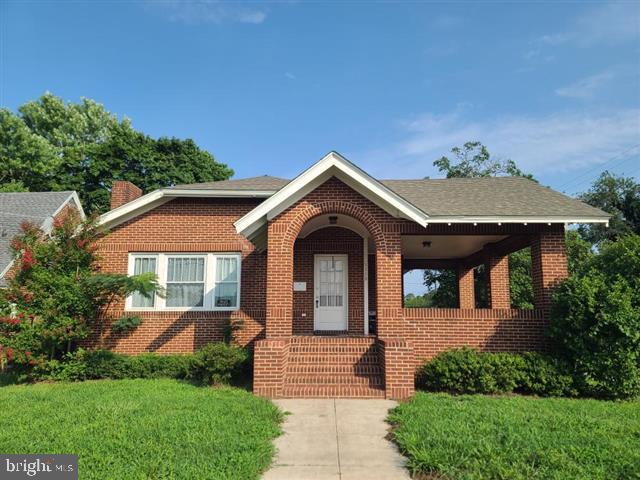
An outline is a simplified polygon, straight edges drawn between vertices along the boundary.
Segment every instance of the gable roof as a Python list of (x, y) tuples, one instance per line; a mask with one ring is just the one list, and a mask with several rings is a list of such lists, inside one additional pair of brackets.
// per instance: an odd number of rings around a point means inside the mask
[(37, 225), (46, 233), (49, 233), (52, 227), (53, 219), (69, 202), (73, 202), (82, 216), (85, 215), (76, 192), (72, 191), (63, 191), (61, 192), (28, 192), (0, 193), (0, 287), (5, 285), (4, 276), (11, 266), (13, 259), (10, 250), (10, 243), (14, 236), (20, 232), (20, 226), (24, 220)]
[[(383, 205), (394, 215), (415, 220), (414, 215), (428, 223), (489, 223), (508, 222), (581, 223), (607, 223), (610, 215), (603, 211), (524, 178), (516, 177), (497, 177), (397, 180), (376, 180), (334, 151), (292, 180), (266, 175), (241, 179), (178, 185), (154, 191), (105, 214), (101, 218), (101, 223), (111, 227), (178, 197), (244, 197), (269, 199), (255, 209), (274, 209), (269, 216), (274, 216), (301, 193), (310, 191), (333, 174), (344, 180), (353, 188)], [(314, 177), (315, 173), (327, 166), (330, 160), (350, 171), (350, 175), (336, 167)], [(244, 220), (240, 218), (240, 230), (247, 235), (251, 234)], [(253, 216), (254, 222), (259, 215), (252, 212)], [(373, 185), (378, 193), (368, 189)], [(281, 201), (279, 208), (273, 206)], [(293, 181), (298, 185), (291, 188)], [(256, 223), (254, 230), (261, 226)], [(280, 200), (270, 200), (273, 196)]]
[(234, 223), (237, 232), (243, 234), (249, 238), (266, 223), (268, 219), (273, 218), (333, 176), (336, 177), (392, 215), (396, 217), (412, 220), (425, 227), (429, 216), (423, 211), (372, 177), (336, 152), (331, 152), (324, 157), (287, 184), (270, 197)]

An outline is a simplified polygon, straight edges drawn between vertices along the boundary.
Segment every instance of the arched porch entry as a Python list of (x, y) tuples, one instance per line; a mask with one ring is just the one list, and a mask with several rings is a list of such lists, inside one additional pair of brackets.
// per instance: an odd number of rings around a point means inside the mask
[[(369, 335), (368, 324), (365, 319), (369, 311), (369, 295), (373, 290), (380, 333), (389, 333), (386, 320), (396, 320), (388, 316), (401, 314), (402, 302), (401, 289), (397, 282), (402, 270), (400, 237), (399, 232), (385, 232), (377, 220), (368, 212), (359, 206), (341, 201), (327, 201), (315, 203), (304, 203), (268, 223), (266, 338), (287, 337), (297, 333), (309, 334), (320, 330), (308, 328), (310, 324), (318, 327), (316, 301), (321, 309), (323, 303), (333, 303), (337, 299), (323, 299), (321, 294), (335, 291), (322, 291), (315, 278), (322, 276), (322, 269), (329, 261), (329, 276), (335, 276), (336, 267), (347, 270), (341, 273), (346, 284), (346, 297), (342, 303), (346, 306), (348, 315), (346, 333)], [(375, 276), (375, 285), (369, 285), (369, 256), (375, 259), (375, 271), (383, 274)], [(298, 325), (307, 325), (294, 330), (294, 316)], [(381, 284), (391, 276), (395, 281)], [(361, 280), (357, 279), (353, 272), (361, 273)], [(389, 244), (395, 246), (395, 251), (389, 251)], [(317, 254), (326, 258), (309, 257)], [(308, 321), (313, 314), (313, 325)], [(293, 273), (302, 276), (298, 280)], [(358, 243), (361, 251), (356, 251)], [(306, 290), (302, 291), (304, 281)], [(336, 260), (342, 264), (336, 266)], [(330, 289), (336, 286), (328, 285)]]

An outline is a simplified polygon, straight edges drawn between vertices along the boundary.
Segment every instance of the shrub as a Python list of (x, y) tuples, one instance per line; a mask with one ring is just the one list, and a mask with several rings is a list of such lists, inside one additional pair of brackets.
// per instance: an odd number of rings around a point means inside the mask
[(614, 242), (604, 242), (597, 253), (589, 258), (579, 271), (560, 285), (554, 293), (549, 335), (556, 343), (558, 354), (568, 362), (576, 373), (577, 386), (583, 394), (604, 398), (628, 398), (640, 395), (640, 235), (631, 235)]
[(437, 356), (421, 368), (418, 375), (418, 387), (433, 391), (443, 391), (459, 394), (491, 394), (516, 392), (544, 396), (575, 395), (572, 378), (568, 366), (559, 360), (536, 353), (515, 354), (479, 352), (467, 347), (445, 351)]
[(418, 385), (426, 390), (439, 391), (446, 391), (452, 393), (483, 393), (488, 394), (512, 392), (518, 383), (522, 370), (523, 359), (515, 355), (491, 353), (481, 353), (473, 349), (465, 348), (449, 350), (440, 354), (423, 366), (418, 375)]
[(207, 385), (226, 383), (230, 381), (234, 374), (238, 373), (242, 368), (248, 357), (247, 351), (234, 345), (223, 343), (212, 343), (205, 346), (193, 355), (189, 369), (188, 378), (200, 384)]
[(515, 390), (520, 393), (542, 396), (573, 396), (577, 395), (572, 374), (568, 365), (559, 359), (550, 356), (532, 352), (528, 352), (521, 355), (523, 366), (519, 384)]
[(192, 359), (192, 355), (159, 355), (150, 353), (129, 357), (129, 367), (131, 378), (144, 378), (148, 379), (157, 378), (175, 378), (179, 379), (187, 377), (189, 369)]
[(31, 374), (33, 380), (80, 381), (94, 379), (123, 379), (146, 378), (186, 378), (191, 360), (192, 355), (159, 355), (150, 353), (136, 356), (127, 356), (104, 350), (89, 350), (79, 349), (75, 352), (66, 355), (63, 360), (53, 360), (44, 362), (36, 366)]

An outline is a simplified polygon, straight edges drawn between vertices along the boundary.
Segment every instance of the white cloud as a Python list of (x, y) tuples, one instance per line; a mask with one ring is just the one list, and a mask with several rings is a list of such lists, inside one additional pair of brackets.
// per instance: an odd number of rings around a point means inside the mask
[(598, 114), (570, 111), (538, 116), (505, 116), (479, 121), (470, 120), (465, 117), (472, 112), (470, 107), (463, 106), (443, 115), (427, 113), (401, 123), (402, 132), (399, 141), (387, 147), (354, 156), (366, 169), (379, 178), (398, 177), (398, 172), (406, 172), (405, 177), (439, 176), (432, 165), (434, 160), (450, 152), (452, 147), (461, 145), (467, 141), (479, 140), (487, 146), (492, 154), (500, 158), (512, 158), (524, 170), (538, 175), (575, 170), (602, 163), (638, 143), (640, 136), (640, 109), (632, 109), (604, 112)]
[(613, 79), (615, 75), (613, 71), (609, 70), (579, 80), (569, 85), (556, 89), (555, 93), (559, 96), (578, 99), (588, 99), (593, 98), (595, 93), (604, 85)]
[(582, 47), (588, 47), (596, 44), (615, 45), (636, 41), (640, 38), (640, 3), (631, 2), (627, 3), (609, 3), (591, 8), (577, 18), (571, 27), (565, 32), (544, 35), (537, 39), (538, 43), (552, 46), (564, 44), (572, 44)]
[(254, 24), (259, 24), (265, 21), (267, 15), (264, 10), (245, 6), (237, 3), (225, 2), (221, 0), (149, 0), (145, 3), (149, 8), (153, 8), (165, 15), (172, 21), (188, 24), (218, 23), (227, 22), (234, 22)]

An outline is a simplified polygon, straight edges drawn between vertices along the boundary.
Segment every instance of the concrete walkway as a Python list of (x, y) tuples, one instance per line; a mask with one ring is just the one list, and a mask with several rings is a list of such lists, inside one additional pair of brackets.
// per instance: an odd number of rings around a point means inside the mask
[(266, 480), (294, 479), (299, 480), (342, 480), (409, 479), (408, 471), (404, 468), (405, 460), (398, 452), (394, 444), (385, 439), (389, 426), (384, 421), (388, 412), (396, 403), (388, 400), (314, 399), (291, 399), (274, 401), (285, 412), (291, 412), (286, 417), (283, 427), (285, 433), (274, 442), (278, 452), (274, 465), (262, 478)]

